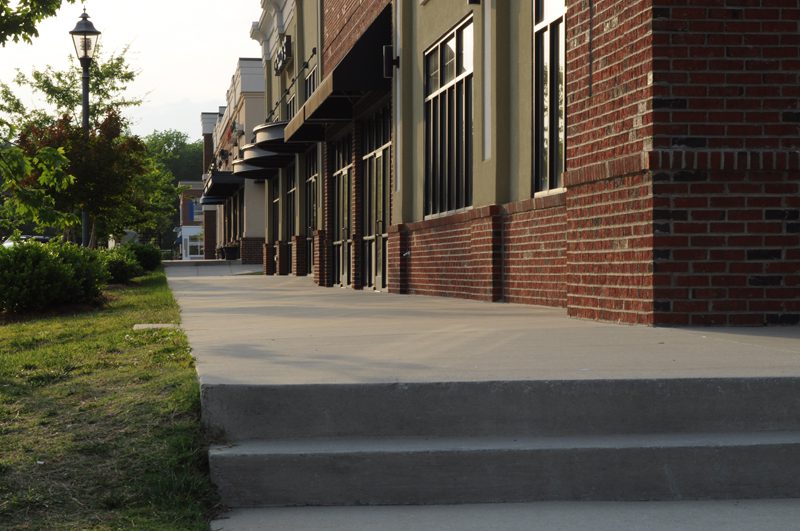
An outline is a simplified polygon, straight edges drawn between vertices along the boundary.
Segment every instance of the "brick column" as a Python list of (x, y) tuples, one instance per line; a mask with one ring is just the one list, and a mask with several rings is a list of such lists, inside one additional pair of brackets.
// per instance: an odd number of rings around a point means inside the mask
[(359, 127), (353, 122), (351, 153), (353, 164), (353, 177), (351, 181), (350, 200), (350, 221), (349, 219), (351, 246), (350, 264), (351, 272), (351, 288), (356, 289), (363, 289), (363, 283), (361, 267), (362, 257), (362, 238), (363, 234), (362, 217), (363, 164), (360, 163), (359, 151), (358, 147), (361, 139)]
[(216, 211), (203, 211), (203, 223), (204, 245), (204, 259), (212, 259), (216, 258), (216, 248), (217, 244), (216, 239), (216, 231), (217, 227), (216, 222)]
[(314, 269), (314, 282), (319, 286), (329, 287), (330, 285), (328, 281), (328, 262), (326, 258), (326, 251), (327, 247), (325, 231), (319, 230), (315, 232), (313, 251)]
[(306, 236), (292, 236), (292, 254), (291, 258), (292, 264), (292, 270), (296, 276), (306, 276), (306, 271), (307, 260), (306, 253)]
[(289, 261), (291, 258), (289, 255), (287, 242), (283, 241), (275, 242), (275, 253), (276, 273), (279, 275), (288, 275), (289, 266)]
[(263, 243), (263, 267), (265, 275), (275, 275), (276, 273), (274, 247), (272, 243)]
[(408, 271), (408, 235), (404, 225), (396, 225), (389, 227), (388, 231), (387, 254), (387, 259), (388, 291), (391, 293), (406, 293), (408, 288), (407, 269)]

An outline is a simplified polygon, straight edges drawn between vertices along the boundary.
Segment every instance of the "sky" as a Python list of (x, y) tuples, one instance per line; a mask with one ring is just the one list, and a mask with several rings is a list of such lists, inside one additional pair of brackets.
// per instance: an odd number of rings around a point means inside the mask
[[(130, 85), (129, 95), (145, 100), (141, 107), (128, 110), (133, 132), (143, 136), (157, 130), (174, 129), (185, 132), (191, 141), (201, 137), (200, 114), (222, 107), (239, 57), (261, 57), (260, 45), (249, 37), (251, 23), (258, 20), (261, 12), (260, 0), (89, 0), (84, 3), (90, 19), (101, 33), (100, 42), (105, 54), (121, 52), (128, 45), (127, 61), (139, 74), (136, 81)], [(19, 69), (28, 74), (33, 69), (51, 65), (58, 70), (65, 70), (75, 52), (69, 32), (74, 28), (82, 11), (81, 3), (70, 4), (65, 2), (57, 15), (40, 23), (38, 27), (40, 36), (31, 44), (11, 42), (0, 48), (0, 81), (10, 84)], [(34, 102), (30, 93), (15, 87), (15, 91), (27, 103)]]

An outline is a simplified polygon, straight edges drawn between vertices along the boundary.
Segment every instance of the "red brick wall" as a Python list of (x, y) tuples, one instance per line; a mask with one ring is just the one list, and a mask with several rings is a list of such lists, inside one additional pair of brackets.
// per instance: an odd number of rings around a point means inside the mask
[(263, 250), (264, 238), (243, 238), (240, 243), (240, 257), (243, 264), (263, 264)]
[(567, 76), (567, 168), (572, 170), (644, 151), (652, 132), (651, 126), (652, 120), (649, 103), (652, 93), (648, 78), (652, 71), (652, 57), (651, 0), (597, 0), (590, 2), (579, 0), (568, 0), (566, 44)]
[(216, 227), (217, 215), (216, 211), (204, 211), (203, 216), (204, 254), (205, 259), (216, 259), (216, 248), (217, 244), (216, 239)]
[[(656, 173), (657, 208), (654, 213), (656, 233), (655, 242), (656, 324), (724, 325), (800, 324), (800, 153), (791, 154), (780, 161), (769, 160), (764, 170), (765, 160), (744, 152), (736, 161), (732, 155), (726, 162), (729, 170), (709, 169), (687, 170), (675, 162), (672, 170)], [(661, 165), (668, 168), (668, 161), (664, 160)]]
[(679, 4), (664, 0), (654, 0), (654, 148), (650, 166), (655, 171), (656, 323), (705, 325), (710, 324), (739, 325), (786, 324), (800, 323), (800, 237), (798, 233), (800, 178), (800, 7), (795, 0), (765, 0), (750, 3), (731, 0), (700, 0)]
[(652, 183), (648, 172), (639, 172), (620, 177), (613, 177), (603, 180), (571, 184), (566, 199), (567, 231), (567, 305), (569, 315), (576, 317), (652, 325), (653, 297), (653, 225), (652, 214), (653, 206)]
[(566, 217), (565, 194), (559, 194), (545, 197), (505, 205), (506, 215), (503, 222), (503, 299), (508, 302), (533, 304), (562, 307), (566, 306)]
[[(492, 206), (477, 209), (437, 219), (407, 224), (390, 230), (390, 291), (429, 295), (448, 296), (494, 301), (501, 299), (501, 235), (502, 227), (500, 207)], [(403, 258), (404, 279), (392, 262), (398, 258), (398, 254)]]
[(383, 10), (387, 6), (391, 4), (391, 0), (323, 0), (323, 64), (326, 75), (340, 62), (358, 39)]

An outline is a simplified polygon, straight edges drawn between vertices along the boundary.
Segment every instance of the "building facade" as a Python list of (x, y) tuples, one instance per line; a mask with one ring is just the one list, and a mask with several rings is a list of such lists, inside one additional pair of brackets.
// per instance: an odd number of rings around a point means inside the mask
[[(261, 59), (240, 58), (226, 96), (228, 106), (220, 107), (211, 135), (212, 145), (212, 160), (204, 177), (204, 191), (203, 204), (214, 209), (216, 215), (212, 222), (215, 230), (216, 258), (239, 259), (246, 264), (257, 264), (262, 262), (262, 248), (264, 241), (264, 179), (247, 180), (233, 174), (234, 162), (240, 158), (244, 147), (252, 136), (254, 126), (262, 121), (264, 113), (264, 75)], [(203, 113), (203, 118), (212, 113)]]
[(752, 8), (730, 0), (702, 0), (686, 5), (657, 0), (553, 0), (463, 1), (263, 0), (263, 16), (252, 32), (263, 46), (266, 116), (232, 173), (266, 182), (264, 268), (268, 274), (311, 274), (318, 285), (556, 306), (575, 317), (654, 325), (755, 325), (800, 323), (800, 8), (792, 1), (764, 0)]
[(204, 248), (205, 242), (203, 229), (204, 215), (203, 205), (201, 203), (202, 183), (197, 181), (179, 181), (178, 185), (182, 188), (179, 207), (180, 221), (179, 233), (181, 245), (181, 259), (185, 260), (204, 259), (205, 255)]

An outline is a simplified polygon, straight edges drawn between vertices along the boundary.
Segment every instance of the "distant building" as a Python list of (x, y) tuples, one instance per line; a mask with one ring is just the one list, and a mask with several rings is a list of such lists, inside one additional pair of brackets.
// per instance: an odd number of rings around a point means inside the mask
[[(212, 208), (216, 218), (212, 221), (206, 218), (207, 229), (215, 228), (215, 254), (216, 258), (239, 259), (246, 264), (262, 264), (265, 227), (264, 216), (264, 179), (247, 180), (233, 173), (233, 162), (241, 157), (243, 149), (252, 139), (254, 126), (264, 119), (264, 73), (260, 59), (240, 58), (227, 93), (227, 106), (219, 108), (211, 135), (211, 163), (205, 168), (202, 204)], [(205, 151), (208, 150), (207, 120), (210, 113), (202, 113)]]
[(180, 194), (180, 221), (179, 234), (181, 258), (185, 260), (203, 259), (205, 257), (204, 250), (203, 223), (203, 207), (199, 201), (202, 194), (202, 183), (197, 181), (179, 181), (179, 186), (185, 188)]

